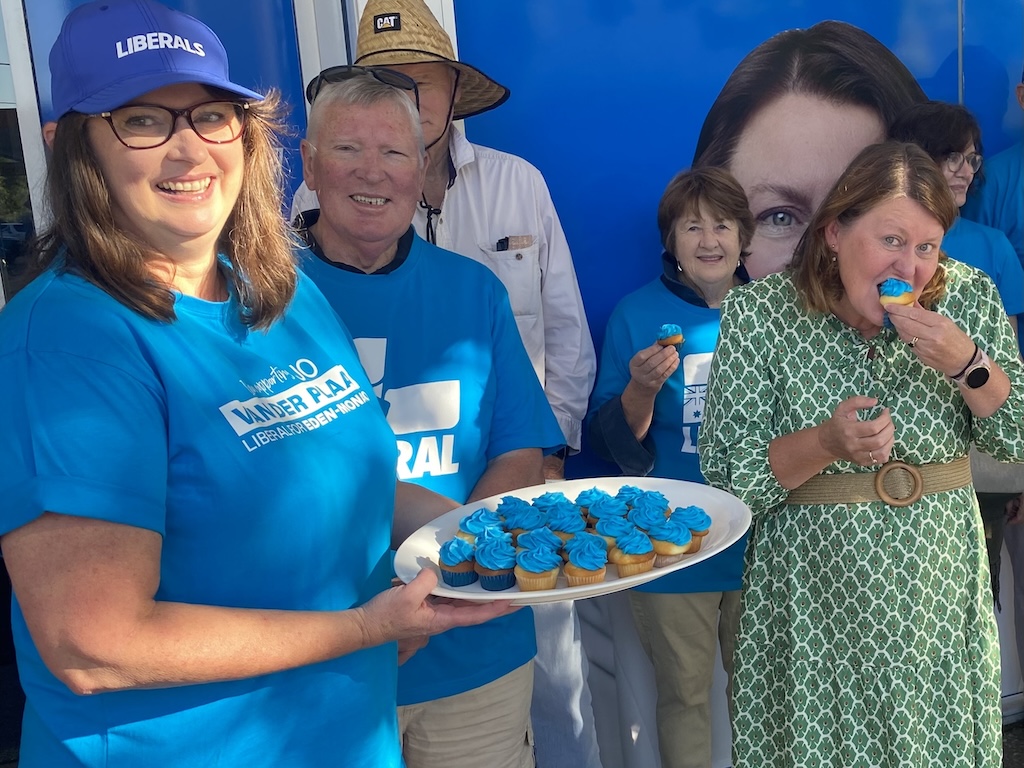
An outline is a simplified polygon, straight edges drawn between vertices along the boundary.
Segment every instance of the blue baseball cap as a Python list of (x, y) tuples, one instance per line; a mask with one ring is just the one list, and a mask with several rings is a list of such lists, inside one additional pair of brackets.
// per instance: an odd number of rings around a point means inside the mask
[(261, 94), (231, 82), (226, 51), (214, 32), (199, 20), (152, 0), (97, 0), (77, 7), (66, 17), (49, 57), (53, 114), (56, 120), (70, 111), (93, 113), (111, 110), (157, 88), (180, 83), (197, 83), (223, 89), (246, 99), (263, 100)]

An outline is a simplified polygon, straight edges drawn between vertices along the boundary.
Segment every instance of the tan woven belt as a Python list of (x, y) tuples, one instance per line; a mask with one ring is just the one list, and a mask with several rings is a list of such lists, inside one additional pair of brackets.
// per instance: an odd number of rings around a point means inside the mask
[(817, 475), (789, 493), (785, 504), (796, 505), (844, 504), (850, 503), (881, 501), (892, 506), (907, 506), (919, 500), (923, 495), (952, 490), (969, 485), (972, 481), (969, 456), (964, 456), (951, 462), (927, 464), (916, 466), (897, 461), (890, 461), (874, 472)]

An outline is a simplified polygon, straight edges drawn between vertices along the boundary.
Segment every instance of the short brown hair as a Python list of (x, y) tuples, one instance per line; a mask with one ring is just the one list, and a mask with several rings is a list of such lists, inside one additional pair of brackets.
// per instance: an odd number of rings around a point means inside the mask
[[(937, 219), (945, 232), (953, 225), (958, 211), (945, 177), (927, 153), (915, 144), (888, 141), (867, 147), (852, 161), (829, 192), (812, 219), (798, 245), (790, 268), (793, 280), (806, 310), (821, 313), (834, 311), (844, 292), (837, 263), (826, 239), (825, 230), (833, 221), (847, 227), (879, 204), (895, 198), (906, 197), (917, 202)], [(921, 305), (930, 308), (945, 292), (945, 270), (940, 267), (926, 286), (919, 299)], [(940, 253), (940, 263), (946, 257)]]
[[(147, 265), (155, 253), (116, 223), (109, 190), (85, 131), (88, 116), (71, 111), (60, 118), (54, 138), (47, 179), (46, 198), (53, 224), (40, 236), (35, 249), (34, 270), (41, 271), (62, 255), (63, 269), (92, 282), (139, 315), (168, 323), (175, 319), (173, 293), (167, 285), (155, 279)], [(272, 90), (262, 102), (250, 102), (242, 136), (244, 171), (239, 196), (216, 245), (232, 264), (230, 279), (239, 297), (243, 322), (254, 328), (266, 328), (281, 316), (293, 296), (297, 280), (293, 239), (282, 210), (283, 175), (278, 134), (283, 131), (283, 108), (279, 93)]]
[(701, 207), (710, 215), (738, 223), (741, 260), (745, 258), (755, 230), (755, 223), (749, 208), (748, 200), (741, 186), (728, 172), (720, 168), (703, 168), (684, 171), (675, 176), (665, 190), (659, 203), (657, 216), (662, 245), (668, 253), (674, 256), (673, 234), (676, 223), (685, 216), (699, 216)]

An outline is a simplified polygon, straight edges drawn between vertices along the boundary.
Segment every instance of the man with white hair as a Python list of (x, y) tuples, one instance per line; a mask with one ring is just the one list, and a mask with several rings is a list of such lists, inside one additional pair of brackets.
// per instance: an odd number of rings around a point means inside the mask
[[(418, 114), (394, 77), (350, 68), (345, 79), (318, 77), (307, 137), (301, 145), (305, 181), (319, 194), (320, 208), (303, 216), (309, 252), (301, 264), (351, 331), (361, 360), (397, 438), (398, 477), (447, 496), (461, 504), (543, 482), (542, 455), (558, 448), (563, 438), (519, 338), (504, 286), (486, 268), (418, 238), (410, 224), (422, 187), (426, 160)], [(529, 712), (535, 647), (532, 611), (528, 608), (472, 628), (439, 634), (399, 669), (399, 723), (404, 761), (411, 768), (454, 768), (484, 765), (500, 768), (528, 768), (533, 765)], [(473, 296), (473, 301), (450, 301), (451, 294)], [(412, 650), (400, 646), (400, 659)]]

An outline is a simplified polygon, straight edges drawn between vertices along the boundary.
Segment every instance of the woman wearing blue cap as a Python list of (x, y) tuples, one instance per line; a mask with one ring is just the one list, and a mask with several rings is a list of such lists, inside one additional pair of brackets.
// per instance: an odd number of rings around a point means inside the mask
[(396, 642), (500, 615), (508, 605), (457, 607), (426, 600), (435, 578), (426, 572), (407, 586), (389, 589), (392, 512), (405, 529), (449, 506), (447, 500), (395, 482), (395, 444), (348, 335), (318, 292), (296, 272), (280, 205), (280, 167), (274, 133), (280, 102), (230, 82), (224, 48), (205, 24), (149, 0), (111, 0), (80, 6), (68, 16), (50, 56), (55, 111), (48, 188), (53, 224), (38, 243), (39, 275), (0, 314), (0, 398), (24, 403), (0, 431), (0, 541), (15, 590), (14, 623), (20, 675), (27, 694), (21, 766), (288, 765), (399, 766), (395, 710)]

